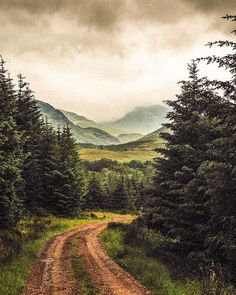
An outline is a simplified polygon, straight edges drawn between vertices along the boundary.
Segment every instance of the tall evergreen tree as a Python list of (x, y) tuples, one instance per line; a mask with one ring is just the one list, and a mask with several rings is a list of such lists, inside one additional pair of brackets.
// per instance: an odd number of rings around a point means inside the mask
[(20, 74), (18, 77), (18, 90), (16, 108), (17, 106), (17, 111), (15, 117), (16, 123), (19, 130), (23, 133), (24, 143), (23, 149), (25, 156), (23, 167), (22, 176), (24, 181), (24, 185), (22, 188), (22, 197), (27, 211), (33, 213), (37, 213), (40, 207), (40, 201), (38, 201), (42, 199), (42, 191), (43, 187), (42, 182), (42, 172), (44, 168), (40, 164), (40, 143), (42, 140), (42, 124), (39, 111), (35, 100), (32, 92), (29, 87), (29, 84), (25, 82), (25, 78)]
[(93, 173), (90, 178), (89, 182), (88, 189), (86, 196), (86, 208), (91, 209), (99, 209), (103, 208), (104, 203), (103, 205), (104, 194), (101, 189), (100, 183), (98, 178), (95, 173)]
[(189, 81), (181, 81), (181, 93), (175, 101), (167, 101), (168, 105), (172, 107), (172, 111), (168, 115), (170, 122), (164, 125), (172, 131), (162, 135), (166, 143), (166, 147), (157, 150), (162, 153), (163, 157), (155, 160), (157, 174), (154, 179), (155, 190), (154, 194), (153, 203), (154, 208), (150, 212), (151, 224), (158, 228), (167, 236), (178, 239), (181, 245), (181, 249), (187, 253), (198, 250), (203, 249), (203, 225), (207, 222), (209, 217), (208, 210), (208, 199), (198, 188), (203, 187), (202, 178), (198, 174), (198, 170), (202, 162), (207, 158), (208, 144), (213, 138), (217, 137), (217, 133), (212, 132), (207, 123), (210, 120), (218, 120), (213, 116), (217, 116), (219, 106), (221, 103), (221, 98), (216, 95), (207, 87), (205, 78), (198, 78), (198, 71), (196, 63), (194, 61), (189, 67)]
[(111, 205), (114, 211), (115, 210), (124, 210), (128, 209), (129, 204), (128, 199), (127, 192), (125, 186), (125, 182), (123, 177), (122, 176), (112, 194), (111, 199)]
[(21, 206), (18, 191), (19, 185), (21, 181), (21, 175), (20, 175), (23, 157), (22, 156), (22, 134), (18, 130), (14, 118), (16, 110), (16, 94), (11, 79), (7, 76), (8, 74), (4, 67), (4, 62), (1, 58), (0, 63), (0, 229), (11, 229), (15, 228), (20, 216)]
[[(236, 222), (236, 201), (235, 197), (236, 181), (236, 78), (236, 43), (228, 41), (217, 41), (209, 44), (209, 46), (217, 45), (221, 47), (230, 47), (231, 51), (223, 57), (212, 56), (198, 60), (206, 60), (208, 64), (215, 63), (229, 71), (232, 78), (228, 81), (209, 80), (205, 78), (198, 79), (196, 62), (189, 66), (190, 76), (188, 81), (182, 81), (182, 91), (175, 101), (166, 102), (174, 109), (168, 114), (170, 122), (164, 125), (172, 132), (163, 134), (166, 143), (166, 147), (158, 150), (164, 156), (155, 160), (156, 172), (154, 179), (154, 192), (152, 200), (153, 207), (148, 216), (149, 225), (160, 230), (167, 236), (178, 239), (178, 251), (182, 250), (184, 255), (203, 252), (206, 258), (212, 259), (225, 265), (231, 272), (233, 279), (236, 274), (236, 236), (235, 232)], [(226, 16), (226, 18), (236, 21), (236, 16)]]
[(53, 203), (52, 212), (57, 215), (64, 216), (73, 216), (77, 213), (80, 208), (81, 204), (81, 200), (85, 193), (85, 187), (82, 167), (80, 163), (78, 152), (76, 147), (75, 142), (68, 126), (64, 127), (62, 132), (59, 136), (58, 147), (57, 163), (58, 163), (57, 169), (54, 173), (54, 187), (55, 189), (52, 197)]
[[(223, 56), (210, 56), (204, 59), (208, 64), (215, 63), (221, 68), (223, 68), (231, 73), (231, 79), (227, 81), (214, 80), (207, 83), (217, 90), (220, 89), (225, 103), (222, 109), (221, 121), (219, 125), (213, 126), (221, 135), (209, 145), (209, 160), (202, 163), (201, 171), (206, 180), (206, 194), (210, 200), (210, 213), (211, 217), (205, 227), (207, 233), (205, 243), (210, 256), (217, 260), (230, 266), (233, 277), (236, 277), (236, 234), (235, 230), (236, 226), (236, 200), (235, 196), (236, 186), (236, 99), (236, 43), (231, 41), (226, 40), (213, 42), (207, 44), (211, 47), (215, 45), (221, 47), (229, 48), (229, 53)], [(224, 17), (229, 20), (236, 21), (236, 16), (228, 16)]]

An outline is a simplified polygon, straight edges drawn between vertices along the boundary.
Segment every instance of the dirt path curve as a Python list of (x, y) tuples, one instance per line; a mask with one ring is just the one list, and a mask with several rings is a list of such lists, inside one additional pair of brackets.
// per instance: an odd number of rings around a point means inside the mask
[(146, 290), (130, 275), (126, 272), (119, 266), (107, 255), (102, 246), (99, 236), (102, 230), (106, 228), (107, 223), (102, 224), (98, 224), (93, 230), (89, 231), (79, 239), (78, 247), (81, 254), (83, 258), (84, 263), (88, 272), (99, 287), (102, 295), (135, 295), (152, 294)]
[(106, 222), (95, 222), (89, 224), (80, 226), (72, 230), (54, 237), (46, 243), (38, 258), (33, 266), (22, 295), (75, 295), (80, 294), (78, 290), (75, 289), (69, 270), (71, 241), (75, 235), (80, 234), (80, 238), (78, 240), (78, 247), (83, 261), (88, 272), (100, 289), (102, 295), (137, 295), (150, 294), (138, 282), (122, 269), (109, 257), (107, 255), (102, 247), (99, 237), (100, 232), (105, 229), (108, 223)]

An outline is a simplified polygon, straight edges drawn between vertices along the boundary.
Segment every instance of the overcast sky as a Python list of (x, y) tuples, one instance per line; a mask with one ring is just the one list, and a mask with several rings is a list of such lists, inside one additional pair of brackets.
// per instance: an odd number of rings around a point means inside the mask
[[(158, 104), (162, 103), (163, 99), (173, 99), (179, 87), (176, 82), (187, 77), (186, 65), (192, 58), (208, 55), (211, 51), (203, 45), (211, 40), (235, 38), (229, 34), (235, 28), (231, 23), (221, 19), (222, 14), (236, 14), (236, 0), (41, 0), (0, 0), (0, 17), (1, 21), (0, 40), (0, 51), (7, 63), (8, 68), (14, 77), (20, 72), (26, 77), (35, 93), (36, 98), (50, 103), (55, 107), (73, 111), (99, 121), (108, 120), (119, 117), (136, 106)], [(212, 68), (210, 75), (215, 74)], [(201, 73), (206, 74), (205, 68)]]

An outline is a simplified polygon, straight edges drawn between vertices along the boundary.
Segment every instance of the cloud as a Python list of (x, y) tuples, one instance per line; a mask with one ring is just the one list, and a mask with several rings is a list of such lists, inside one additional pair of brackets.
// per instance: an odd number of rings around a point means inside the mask
[(219, 0), (207, 0), (209, 1), (201, 0), (192, 0), (194, 1), (185, 0), (186, 4), (188, 3), (192, 3), (191, 4), (196, 10), (201, 11), (201, 13), (207, 14), (212, 13), (234, 13), (235, 11), (235, 1), (233, 0), (223, 0), (225, 1)]
[(208, 41), (227, 37), (234, 27), (232, 23), (223, 21), (219, 18), (226, 13), (232, 13), (235, 5), (235, 0), (180, 0), (176, 1), (170, 0), (49, 0), (45, 1), (31, 0), (0, 0), (0, 15), (2, 27), (0, 31), (1, 53), (7, 61), (11, 72), (15, 74), (22, 72), (32, 84), (32, 88), (36, 91), (37, 98), (48, 101), (57, 107), (74, 110), (81, 114), (87, 115), (94, 119), (110, 119), (118, 116), (138, 105), (160, 103), (163, 99), (173, 97), (177, 89), (176, 82), (184, 77), (186, 73), (186, 63), (192, 58), (204, 54), (204, 44)]
[(138, 23), (145, 22), (152, 22), (164, 24), (177, 23), (195, 12), (203, 14), (208, 16), (212, 14), (222, 15), (226, 13), (234, 12), (235, 6), (235, 0), (184, 0), (175, 1), (171, 0), (84, 0), (50, 0), (46, 1), (30, 0), (0, 0), (0, 8), (4, 13), (15, 16), (10, 21), (21, 22), (25, 22), (26, 25), (30, 20), (36, 22), (41, 18), (47, 16), (53, 16), (58, 13), (62, 18), (67, 18), (73, 21), (76, 20), (78, 24), (83, 25), (98, 30), (110, 30), (120, 26), (120, 22), (134, 22)]
[(0, 0), (0, 9), (4, 12), (10, 15), (14, 15), (11, 21), (24, 23), (22, 16), (25, 16), (25, 25), (30, 24), (30, 21), (38, 22), (40, 18), (47, 16), (52, 16), (59, 14), (62, 18), (66, 18), (73, 21), (76, 20), (78, 24), (81, 24), (99, 30), (104, 30), (111, 29), (118, 21), (125, 2), (124, 0), (88, 0), (50, 0), (46, 1), (28, 0)]

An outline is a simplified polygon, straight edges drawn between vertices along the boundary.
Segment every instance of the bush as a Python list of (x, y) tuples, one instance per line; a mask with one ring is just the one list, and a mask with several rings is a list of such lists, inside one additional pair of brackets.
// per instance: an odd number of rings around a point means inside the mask
[(19, 232), (16, 232), (4, 230), (0, 230), (0, 262), (4, 262), (8, 259), (14, 254), (18, 253), (21, 247), (21, 243), (22, 241), (21, 236)]

